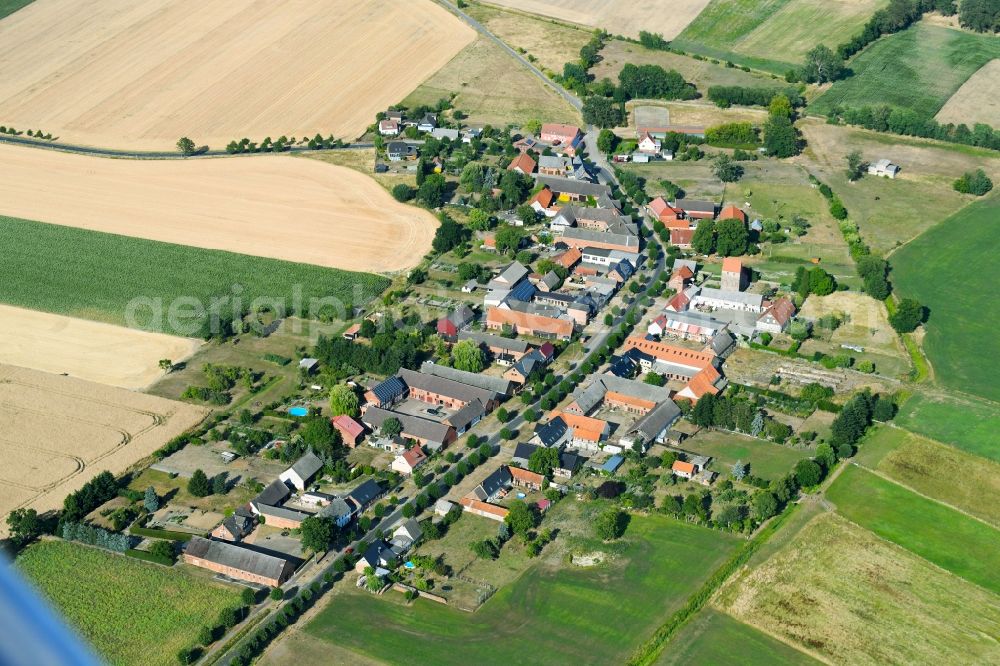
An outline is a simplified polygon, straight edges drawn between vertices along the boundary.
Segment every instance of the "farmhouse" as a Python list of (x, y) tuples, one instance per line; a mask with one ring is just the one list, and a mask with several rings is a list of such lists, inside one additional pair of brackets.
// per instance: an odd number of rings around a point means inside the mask
[(372, 503), (385, 495), (385, 489), (376, 481), (369, 479), (358, 486), (347, 495), (346, 499), (356, 507), (356, 511), (360, 513)]
[(879, 176), (894, 179), (900, 170), (899, 166), (890, 162), (889, 160), (884, 158), (876, 161), (876, 162), (869, 164), (867, 171), (871, 175)]
[(558, 411), (550, 413), (550, 419), (560, 419), (565, 422), (568, 429), (570, 443), (571, 447), (597, 451), (600, 447), (600, 443), (610, 434), (610, 424), (603, 420), (582, 415)]
[(639, 251), (639, 236), (626, 232), (615, 232), (607, 231), (603, 232), (580, 228), (566, 228), (558, 240), (569, 247), (581, 249), (586, 248), (597, 248), (635, 253)]
[(486, 348), (501, 365), (508, 365), (522, 357), (530, 351), (531, 345), (523, 340), (484, 333), (469, 331), (460, 331), (457, 336), (459, 341), (471, 340)]
[(763, 295), (745, 292), (717, 289), (705, 287), (691, 298), (691, 306), (758, 313), (763, 312)]
[(706, 343), (727, 327), (727, 323), (714, 319), (710, 315), (694, 311), (689, 312), (668, 312), (654, 319), (647, 328), (648, 333), (655, 336), (672, 335), (685, 340), (693, 340)]
[[(573, 179), (547, 176), (538, 176), (536, 180), (555, 194), (560, 201), (577, 201), (584, 202), (589, 199), (593, 199), (599, 202), (603, 201), (614, 202), (610, 197), (611, 191), (607, 186)], [(608, 205), (604, 207), (619, 207), (616, 205)]]
[(514, 487), (522, 487), (533, 491), (537, 491), (541, 490), (545, 479), (543, 475), (513, 466), (508, 467), (511, 478), (511, 482)]
[(676, 199), (675, 206), (684, 211), (686, 217), (692, 219), (714, 219), (716, 214), (717, 207), (715, 203), (706, 201), (683, 199)]
[(561, 151), (570, 156), (574, 156), (580, 145), (583, 139), (583, 135), (579, 127), (565, 124), (547, 123), (542, 125), (540, 136), (540, 140), (555, 147), (559, 147)]
[(631, 217), (622, 214), (617, 209), (599, 208), (590, 208), (574, 206), (567, 206), (560, 209), (559, 213), (549, 224), (554, 233), (560, 233), (568, 227), (577, 227), (597, 231), (622, 230), (613, 228), (623, 224), (625, 229), (634, 235), (638, 235), (638, 229), (633, 223)]
[(681, 221), (685, 229), (689, 224), (683, 220), (684, 211), (678, 208), (673, 207), (662, 197), (657, 197), (647, 205), (647, 210), (651, 217), (670, 226), (672, 226), (667, 223)]
[(540, 213), (548, 217), (552, 217), (558, 213), (558, 207), (553, 205), (555, 202), (555, 195), (549, 188), (545, 187), (537, 192), (527, 203), (536, 213)]
[(568, 414), (588, 415), (603, 403), (609, 406), (619, 408), (634, 414), (644, 415), (661, 402), (670, 399), (670, 390), (665, 387), (659, 387), (641, 382), (609, 375), (597, 375), (586, 388), (577, 388), (572, 395), (573, 399), (564, 410)]
[(399, 420), (402, 426), (402, 436), (416, 441), (432, 450), (437, 450), (453, 441), (456, 435), (452, 426), (435, 421), (401, 413), (394, 412), (375, 407), (369, 407), (365, 412), (362, 418), (363, 422), (371, 429), (376, 430), (389, 418), (395, 418)]
[(795, 305), (787, 298), (780, 298), (769, 305), (757, 320), (756, 325), (756, 329), (760, 331), (772, 333), (779, 333), (785, 330), (795, 314)]
[(670, 278), (667, 283), (667, 286), (676, 292), (680, 292), (692, 282), (695, 276), (694, 271), (687, 266), (681, 266), (673, 271)]
[(288, 579), (295, 569), (294, 563), (288, 560), (225, 542), (206, 539), (201, 537), (193, 537), (184, 547), (182, 557), (185, 563), (213, 571), (234, 578), (277, 588)]
[(264, 507), (281, 505), (291, 494), (289, 489), (285, 482), (280, 479), (275, 479), (258, 494), (250, 503), (251, 510), (256, 514), (261, 514)]
[(349, 448), (356, 448), (359, 439), (364, 435), (364, 426), (346, 414), (331, 418), (331, 424), (341, 435), (343, 444)]
[(241, 506), (230, 516), (225, 519), (217, 527), (212, 530), (211, 535), (214, 538), (232, 542), (239, 542), (252, 531), (255, 525), (255, 520), (252, 512)]
[(479, 500), (471, 496), (465, 496), (459, 502), (464, 511), (500, 522), (504, 521), (509, 512), (506, 508), (493, 504)]
[(638, 152), (650, 155), (658, 155), (661, 150), (661, 141), (651, 135), (647, 131), (640, 134), (638, 142)]
[[(426, 361), (421, 365), (420, 373), (454, 381), (492, 393), (498, 396), (506, 396), (512, 393), (513, 387), (511, 382), (498, 377), (465, 371), (438, 364), (431, 361)], [(489, 405), (485, 401), (483, 405)]]
[(670, 244), (682, 249), (691, 249), (695, 229), (685, 228), (670, 228)]
[(379, 121), (379, 133), (383, 136), (397, 136), (400, 132), (400, 126), (399, 121), (389, 118)]
[(475, 317), (474, 311), (466, 305), (463, 304), (447, 315), (438, 319), (436, 325), (438, 334), (446, 338), (451, 339), (457, 335), (458, 331), (468, 325)]
[(657, 368), (671, 379), (680, 379), (687, 380), (695, 374), (706, 367), (711, 366), (715, 358), (714, 354), (707, 352), (700, 352), (679, 347), (637, 336), (631, 336), (625, 340), (625, 349), (637, 349), (654, 357), (657, 362)]
[(323, 464), (322, 460), (310, 451), (304, 455), (291, 467), (279, 475), (280, 480), (287, 483), (291, 483), (294, 487), (300, 491), (304, 490), (308, 484), (322, 468)]
[(427, 456), (420, 446), (415, 446), (402, 454), (396, 457), (391, 464), (391, 469), (405, 476), (411, 476), (415, 469), (427, 461)]
[(542, 175), (553, 176), (565, 178), (572, 178), (578, 180), (589, 180), (590, 177), (586, 170), (582, 161), (576, 157), (549, 155), (540, 155), (538, 162), (538, 173)]
[(531, 175), (534, 171), (536, 167), (536, 162), (527, 152), (522, 152), (508, 165), (507, 170), (510, 171), (515, 171), (525, 175)]
[(409, 388), (408, 398), (417, 400), (430, 404), (440, 405), (452, 409), (460, 409), (475, 400), (479, 400), (490, 412), (497, 404), (497, 393), (491, 390), (484, 389), (451, 379), (401, 368), (398, 373)]
[(397, 141), (393, 142), (389, 142), (386, 147), (386, 151), (388, 159), (393, 162), (415, 160), (418, 154), (415, 146), (404, 142)]
[(681, 411), (673, 400), (667, 400), (662, 402), (637, 421), (619, 440), (623, 450), (628, 449), (637, 450), (637, 447), (643, 451), (647, 450), (653, 443), (661, 443), (665, 440), (667, 433), (672, 426), (681, 416)]
[(543, 366), (545, 362), (543, 355), (538, 350), (534, 350), (516, 362), (504, 373), (503, 378), (523, 386), (528, 380), (534, 371)]
[(478, 400), (474, 400), (450, 416), (444, 419), (442, 422), (451, 426), (454, 428), (456, 436), (461, 436), (478, 423), (485, 417), (487, 413), (483, 404)]
[(367, 405), (376, 407), (386, 409), (403, 399), (407, 390), (405, 383), (397, 376), (391, 376), (376, 385), (364, 395)]
[(285, 529), (295, 529), (300, 528), (305, 519), (311, 516), (312, 514), (283, 507), (267, 505), (259, 505), (261, 521), (270, 526)]
[(574, 328), (574, 321), (570, 318), (563, 318), (558, 311), (551, 308), (533, 307), (529, 304), (523, 304), (529, 307), (515, 308), (513, 302), (509, 308), (491, 307), (487, 313), (486, 328), (493, 330), (501, 330), (506, 326), (511, 327), (516, 334), (523, 335), (528, 335), (544, 338), (567, 340), (571, 338)]

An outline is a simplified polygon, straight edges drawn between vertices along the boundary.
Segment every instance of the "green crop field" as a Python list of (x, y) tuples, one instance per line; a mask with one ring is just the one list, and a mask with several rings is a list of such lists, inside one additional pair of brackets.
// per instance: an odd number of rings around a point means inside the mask
[(806, 52), (819, 42), (833, 48), (859, 33), (867, 20), (887, 0), (860, 0), (856, 2), (828, 2), (824, 0), (713, 0), (699, 15), (671, 44), (677, 48), (782, 74), (791, 68), (801, 65)]
[[(575, 567), (562, 558), (536, 563), (511, 585), (502, 588), (474, 614), (466, 613), (423, 599), (408, 607), (399, 593), (391, 592), (379, 597), (351, 589), (340, 594), (303, 629), (310, 636), (346, 648), (372, 659), (395, 662), (436, 664), (498, 664), (535, 663), (541, 659), (563, 663), (624, 663), (633, 649), (686, 600), (735, 547), (739, 538), (656, 515), (648, 517), (634, 517), (624, 538), (628, 546), (608, 563), (589, 568)], [(289, 642), (290, 660), (294, 662), (294, 643)]]
[(701, 432), (683, 443), (683, 448), (699, 454), (712, 456), (715, 460), (712, 467), (724, 477), (734, 463), (740, 461), (750, 464), (750, 473), (768, 479), (774, 479), (791, 471), (799, 460), (810, 455), (811, 451), (807, 449), (797, 449), (741, 435), (712, 430)]
[[(951, 572), (996, 593), (1000, 593), (1000, 531), (932, 500), (924, 497), (852, 464), (836, 480), (827, 491), (827, 496), (837, 507), (838, 512), (858, 524)], [(955, 471), (955, 482), (962, 482), (961, 469)], [(991, 501), (983, 496), (982, 501)]]
[(903, 404), (895, 420), (896, 424), (911, 431), (1000, 463), (1000, 407), (995, 403), (975, 399), (917, 393)]
[[(133, 323), (136, 327), (173, 334), (200, 336), (209, 330), (211, 305), (215, 297), (229, 299), (236, 293), (246, 307), (256, 298), (277, 299), (289, 310), (307, 311), (313, 298), (333, 297), (347, 306), (364, 304), (391, 284), (383, 277), (213, 250), (202, 249), (0, 216), (0, 248), (4, 249), (0, 270), (0, 301), (10, 305), (117, 324)], [(128, 322), (129, 304), (146, 303), (135, 309), (137, 322)], [(200, 314), (188, 308), (195, 301), (205, 309)], [(171, 306), (178, 308), (173, 323), (169, 315)], [(158, 304), (162, 317), (151, 316)]]
[(877, 40), (848, 63), (854, 75), (835, 83), (808, 108), (811, 112), (826, 114), (835, 106), (856, 107), (886, 104), (911, 110), (926, 118), (932, 118), (967, 79), (989, 61), (1000, 57), (1000, 41), (991, 35), (971, 33), (918, 22), (908, 30)]
[(690, 621), (666, 646), (657, 664), (663, 666), (719, 666), (728, 664), (746, 666), (773, 666), (821, 663), (808, 655), (755, 629), (717, 610), (706, 608)]
[[(922, 494), (936, 499), (988, 522), (1000, 529), (1000, 464), (920, 436), (899, 428), (882, 426), (868, 433), (860, 447), (856, 460), (860, 465), (878, 472)], [(956, 479), (953, 470), (961, 470), (961, 480)]]
[(239, 596), (235, 588), (226, 588), (205, 578), (194, 577), (183, 570), (171, 569), (73, 543), (58, 541), (46, 541), (31, 546), (17, 558), (16, 566), (93, 646), (98, 653), (112, 664), (135, 665), (174, 665), (179, 650), (195, 645), (200, 627), (215, 624), (222, 609), (239, 605)]
[[(1000, 255), (995, 251), (996, 222), (1000, 217), (1000, 191), (995, 190), (990, 196), (967, 207), (905, 246), (891, 256), (891, 278), (900, 296), (915, 298), (931, 309), (924, 346), (933, 366), (936, 380), (948, 388), (1000, 402), (1000, 386), (994, 370), (995, 364), (983, 360), (1000, 358), (1000, 337), (996, 334), (995, 323), (1000, 320), (1000, 295), (993, 278), (1000, 270)], [(935, 437), (949, 443), (947, 438)]]
[(0, 19), (1, 19), (15, 12), (33, 2), (33, 0), (0, 0)]

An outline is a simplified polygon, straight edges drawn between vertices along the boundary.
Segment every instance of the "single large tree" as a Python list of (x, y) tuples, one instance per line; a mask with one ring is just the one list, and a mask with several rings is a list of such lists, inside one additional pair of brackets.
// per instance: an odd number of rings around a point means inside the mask
[(749, 232), (742, 220), (730, 218), (718, 222), (716, 226), (716, 253), (722, 256), (741, 256), (747, 252), (749, 241)]
[(504, 521), (510, 528), (513, 533), (520, 536), (525, 537), (538, 525), (538, 516), (523, 500), (514, 500), (508, 507), (508, 513)]
[(794, 126), (789, 118), (782, 116), (771, 115), (763, 126), (764, 146), (768, 154), (776, 157), (783, 158), (795, 155), (799, 152), (799, 146), (798, 137)]
[(143, 504), (146, 510), (151, 513), (156, 512), (159, 508), (159, 499), (153, 486), (149, 486), (145, 491)]
[(333, 541), (336, 534), (336, 525), (333, 519), (329, 517), (313, 516), (309, 516), (302, 522), (301, 529), (301, 542), (303, 547), (314, 552), (322, 552), (327, 550)]
[(738, 181), (742, 176), (744, 171), (742, 166), (735, 162), (729, 155), (722, 153), (717, 156), (713, 161), (713, 174), (720, 180), (725, 183), (730, 183)]
[(595, 534), (604, 541), (611, 541), (620, 538), (624, 533), (628, 523), (628, 516), (621, 509), (615, 508), (610, 508), (598, 516), (594, 522)]
[(454, 345), (451, 352), (453, 366), (457, 369), (469, 372), (479, 373), (484, 369), (485, 365), (484, 354), (482, 349), (474, 340), (463, 340)]
[(211, 483), (203, 470), (197, 468), (188, 482), (187, 488), (189, 493), (196, 497), (206, 497), (212, 493)]
[(842, 77), (844, 72), (843, 60), (827, 46), (820, 44), (807, 52), (802, 77), (807, 82), (823, 83), (836, 80)]
[(353, 417), (357, 416), (359, 412), (359, 399), (354, 389), (346, 384), (339, 384), (330, 391), (330, 403), (331, 413), (333, 416), (346, 415)]
[(911, 332), (917, 328), (926, 318), (926, 308), (917, 301), (910, 298), (903, 298), (899, 303), (895, 312), (889, 317), (890, 323), (895, 330), (900, 333), (906, 333)]
[(692, 248), (698, 253), (707, 255), (712, 254), (715, 250), (715, 222), (711, 220), (702, 220), (698, 225), (692, 237)]

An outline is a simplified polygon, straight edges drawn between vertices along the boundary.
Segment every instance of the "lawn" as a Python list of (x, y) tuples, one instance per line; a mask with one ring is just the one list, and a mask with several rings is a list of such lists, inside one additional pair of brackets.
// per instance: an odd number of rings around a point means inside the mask
[(782, 75), (789, 69), (801, 65), (806, 52), (820, 42), (833, 49), (856, 34), (877, 8), (887, 3), (883, 0), (837, 1), (815, 0), (713, 0), (672, 43), (673, 47), (758, 68)]
[(509, 123), (519, 124), (529, 121), (581, 123), (579, 113), (560, 96), (520, 65), (497, 45), (480, 35), (475, 41), (460, 52), (450, 62), (424, 82), (401, 102), (407, 106), (436, 105), (439, 100), (453, 98), (452, 105), (467, 114), (471, 124), (490, 124), (501, 127)]
[(546, 556), (512, 584), (501, 589), (473, 615), (421, 599), (409, 607), (397, 592), (378, 597), (350, 589), (339, 595), (303, 629), (306, 633), (375, 659), (398, 663), (403, 654), (409, 663), (458, 664), (491, 664), (536, 663), (542, 654), (549, 663), (623, 663), (637, 644), (650, 635), (669, 613), (679, 608), (704, 579), (730, 554), (738, 542), (736, 537), (657, 516), (634, 517), (627, 531), (622, 555), (594, 568), (576, 568), (561, 557)]
[(1000, 41), (991, 35), (966, 32), (919, 22), (907, 30), (879, 39), (848, 63), (854, 75), (837, 82), (809, 106), (810, 112), (826, 115), (834, 106), (850, 107), (873, 106), (883, 104), (912, 110), (922, 117), (932, 118), (969, 77), (992, 59), (1000, 57)]
[[(857, 466), (851, 464), (827, 490), (827, 496), (841, 514), (860, 525), (953, 573), (996, 593), (1000, 593), (1000, 531), (986, 525), (938, 503), (920, 496)], [(956, 470), (956, 482), (962, 482), (961, 469)]]
[[(980, 518), (1000, 528), (1000, 464), (916, 435), (900, 428), (882, 426), (870, 432), (861, 444), (857, 458), (858, 463), (928, 496)], [(954, 475), (954, 470), (962, 470), (958, 476)]]
[(776, 478), (790, 472), (794, 467), (797, 461), (810, 455), (812, 451), (784, 446), (738, 434), (712, 430), (704, 430), (695, 436), (683, 442), (682, 448), (699, 454), (712, 456), (714, 460), (712, 468), (723, 476), (728, 474), (733, 464), (738, 461), (750, 462), (750, 473), (768, 479)]
[(0, 247), (4, 248), (4, 261), (0, 265), (1, 301), (11, 305), (173, 334), (201, 337), (211, 329), (211, 317), (207, 312), (218, 297), (224, 305), (238, 297), (245, 308), (257, 297), (279, 302), (289, 309), (308, 310), (312, 299), (332, 297), (347, 307), (364, 304), (388, 286), (390, 281), (384, 277), (213, 250), (209, 250), (0, 216)]
[(741, 622), (722, 612), (707, 607), (686, 624), (665, 647), (661, 657), (656, 663), (662, 666), (721, 666), (725, 665), (762, 666), (809, 664), (821, 663), (803, 652), (777, 640), (750, 626)]
[(896, 424), (911, 431), (1000, 463), (1000, 406), (987, 401), (934, 394), (916, 393), (904, 403), (895, 419)]
[(1000, 401), (1000, 382), (996, 381), (995, 364), (983, 360), (1000, 358), (1000, 336), (996, 335), (995, 323), (1000, 320), (1000, 295), (993, 278), (1000, 270), (1000, 256), (995, 250), (996, 222), (1000, 217), (1000, 191), (995, 190), (987, 199), (975, 202), (893, 254), (890, 260), (892, 271), (891, 277), (899, 296), (916, 298), (930, 309), (924, 348), (933, 366), (936, 380), (948, 388)]
[(174, 665), (179, 650), (195, 645), (200, 627), (215, 624), (222, 609), (240, 604), (237, 589), (224, 587), (203, 577), (196, 577), (179, 568), (171, 569), (93, 548), (62, 541), (45, 541), (30, 547), (17, 558), (16, 565), (100, 654), (112, 664)]
[[(715, 603), (734, 617), (835, 664), (877, 664), (998, 663), (1000, 647), (995, 638), (1000, 627), (1000, 597), (956, 577), (832, 513), (822, 513), (760, 565), (742, 569), (721, 590)], [(948, 524), (935, 524), (943, 534)]]

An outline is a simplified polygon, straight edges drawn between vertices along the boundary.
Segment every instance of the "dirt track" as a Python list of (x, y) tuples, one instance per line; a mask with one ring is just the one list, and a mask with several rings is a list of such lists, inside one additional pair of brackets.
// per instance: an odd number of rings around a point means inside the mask
[(0, 22), (0, 124), (51, 133), (70, 143), (140, 149), (170, 149), (181, 135), (218, 149), (245, 136), (259, 142), (263, 137), (329, 135), (353, 140), (373, 121), (375, 112), (402, 99), (474, 39), (474, 32), (431, 0), (292, 0), (203, 2), (192, 0), (38, 0)]
[(0, 162), (6, 167), (0, 183), (0, 214), (129, 236), (352, 270), (388, 272), (411, 268), (429, 250), (438, 221), (427, 211), (398, 203), (372, 179), (350, 169), (284, 155), (178, 161), (138, 161), (105, 159), (13, 146), (0, 146)]

